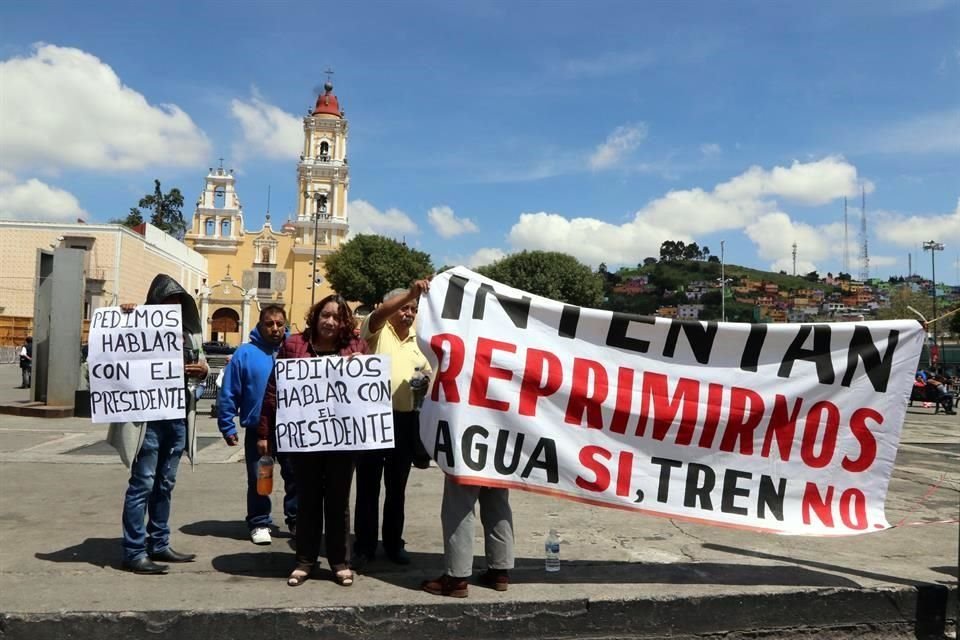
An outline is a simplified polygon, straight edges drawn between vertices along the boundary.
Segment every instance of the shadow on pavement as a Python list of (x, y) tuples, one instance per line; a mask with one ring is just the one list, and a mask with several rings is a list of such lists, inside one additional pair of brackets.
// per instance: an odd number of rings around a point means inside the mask
[(806, 566), (833, 572), (838, 572), (869, 579), (909, 586), (917, 586), (925, 583), (917, 581), (904, 579), (899, 577), (860, 570), (822, 562), (796, 559), (794, 558), (722, 545), (707, 543), (702, 548), (756, 558)]
[(247, 525), (244, 521), (233, 521), (205, 520), (186, 524), (179, 528), (181, 532), (188, 535), (217, 537), (235, 540), (246, 540), (250, 535)]
[(36, 559), (60, 563), (84, 563), (103, 568), (109, 567), (121, 570), (121, 555), (122, 551), (120, 538), (88, 538), (82, 543), (56, 551), (48, 553), (34, 553)]
[(945, 574), (948, 576), (956, 579), (956, 578), (960, 577), (960, 567), (956, 566), (957, 565), (951, 566), (938, 566), (930, 567), (931, 570), (936, 572)]
[[(778, 565), (746, 565), (718, 563), (679, 563), (593, 562), (586, 561), (564, 562), (561, 572), (546, 574), (541, 558), (518, 558), (510, 581), (517, 584), (663, 584), (767, 586), (855, 587), (857, 583), (844, 577), (804, 568)], [(442, 554), (410, 552), (412, 563), (408, 566), (398, 566), (380, 555), (356, 573), (399, 587), (420, 591), (421, 581), (441, 575), (444, 566)], [(218, 556), (211, 561), (215, 569), (228, 574), (252, 577), (283, 578), (294, 568), (295, 558), (292, 553), (255, 552)], [(317, 579), (330, 578), (325, 559), (322, 555), (318, 560)], [(482, 571), (483, 559), (479, 557), (475, 561), (476, 574)]]

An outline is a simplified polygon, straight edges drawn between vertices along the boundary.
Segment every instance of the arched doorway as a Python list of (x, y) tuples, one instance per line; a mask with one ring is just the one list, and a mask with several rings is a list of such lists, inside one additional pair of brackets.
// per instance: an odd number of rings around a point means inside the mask
[(234, 309), (223, 307), (215, 310), (211, 318), (211, 339), (215, 341), (231, 342), (227, 338), (227, 334), (240, 332), (240, 318), (238, 313)]

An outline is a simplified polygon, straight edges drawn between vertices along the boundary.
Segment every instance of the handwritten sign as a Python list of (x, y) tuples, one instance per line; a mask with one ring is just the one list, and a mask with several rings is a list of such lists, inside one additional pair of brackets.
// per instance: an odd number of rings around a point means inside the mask
[(363, 450), (393, 448), (394, 439), (389, 356), (369, 355), (365, 356), (280, 359), (275, 364), (277, 395), (276, 437), (278, 452)]
[(157, 420), (183, 418), (186, 411), (186, 399), (181, 309), (179, 305), (142, 305), (127, 313), (116, 307), (95, 309), (90, 327), (88, 363), (92, 422), (96, 423)]
[(513, 289), (459, 267), (436, 276), (418, 316), (417, 337), (436, 374), (421, 416), (421, 440), (442, 469), (463, 484), (519, 488), (588, 503), (723, 526), (802, 535), (850, 535), (885, 529), (884, 500), (896, 453), (908, 395), (923, 338), (922, 326), (914, 321), (754, 325), (651, 318), (567, 305)]

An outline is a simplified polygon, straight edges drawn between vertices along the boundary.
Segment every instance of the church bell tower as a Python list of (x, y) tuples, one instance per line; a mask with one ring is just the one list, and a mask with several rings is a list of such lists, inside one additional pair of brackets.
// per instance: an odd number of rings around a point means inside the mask
[(295, 263), (294, 285), (297, 297), (301, 298), (301, 285), (310, 290), (310, 302), (317, 301), (332, 291), (325, 279), (326, 275), (323, 266), (324, 258), (333, 252), (344, 242), (349, 229), (348, 214), (349, 168), (347, 158), (348, 123), (333, 91), (333, 84), (328, 79), (313, 108), (303, 120), (304, 139), (303, 148), (297, 168), (298, 192), (297, 216), (293, 223), (296, 236), (294, 249)]

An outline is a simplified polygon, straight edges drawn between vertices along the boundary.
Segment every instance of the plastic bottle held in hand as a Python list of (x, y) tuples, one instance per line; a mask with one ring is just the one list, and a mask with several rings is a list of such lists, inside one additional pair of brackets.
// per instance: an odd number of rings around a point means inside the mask
[(258, 460), (257, 467), (257, 494), (264, 496), (268, 496), (272, 493), (273, 487), (273, 474), (274, 462), (272, 457), (265, 455)]
[(409, 382), (409, 384), (413, 394), (414, 410), (418, 412), (421, 408), (429, 385), (429, 379), (422, 371), (422, 367), (417, 366)]
[(548, 572), (558, 572), (560, 569), (560, 538), (558, 532), (554, 529), (550, 529), (545, 541), (545, 570)]

